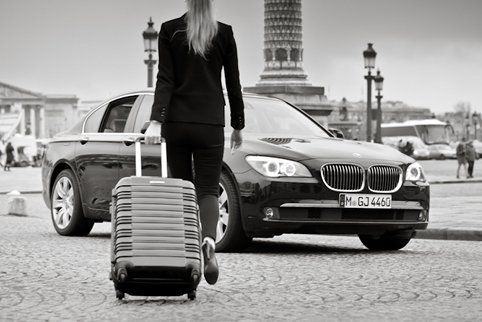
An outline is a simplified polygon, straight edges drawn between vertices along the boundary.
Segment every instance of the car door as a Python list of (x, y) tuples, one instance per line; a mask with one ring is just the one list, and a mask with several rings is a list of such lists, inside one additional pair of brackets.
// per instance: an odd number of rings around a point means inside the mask
[[(129, 123), (129, 128), (126, 128), (126, 135), (128, 139), (121, 145), (120, 152), (120, 158), (121, 162), (120, 169), (120, 177), (125, 177), (135, 175), (135, 147), (133, 143), (135, 139), (141, 136), (141, 131), (146, 126), (150, 119), (151, 112), (153, 101), (153, 94), (144, 94), (140, 100), (139, 106), (136, 110), (137, 114), (131, 128)], [(146, 145), (142, 142), (141, 151), (142, 173), (143, 176), (161, 176), (160, 162), (161, 160), (160, 145)]]
[(111, 199), (111, 191), (120, 178), (120, 166), (119, 157), (120, 149), (126, 138), (125, 129), (133, 119), (139, 95), (128, 95), (113, 100), (101, 106), (87, 117), (82, 133), (76, 147), (76, 168), (78, 175), (84, 210), (87, 210), (86, 217), (108, 220), (109, 206)]

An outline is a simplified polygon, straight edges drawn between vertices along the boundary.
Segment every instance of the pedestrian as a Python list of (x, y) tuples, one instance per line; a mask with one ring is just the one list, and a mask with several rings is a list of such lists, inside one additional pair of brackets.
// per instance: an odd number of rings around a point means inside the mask
[(413, 145), (408, 139), (405, 143), (402, 139), (400, 139), (398, 145), (398, 149), (403, 153), (409, 156), (412, 156), (414, 151)]
[(3, 145), (1, 141), (0, 142), (0, 167), (4, 167), (4, 164), (2, 163), (3, 153)]
[(460, 169), (462, 166), (464, 169), (464, 171), (467, 175), (466, 160), (466, 139), (464, 136), (461, 141), (462, 142), (459, 142), (456, 148), (456, 154), (458, 165), (456, 174), (456, 178), (459, 179), (459, 175)]
[(469, 141), (466, 146), (466, 157), (468, 165), (468, 178), (473, 178), (473, 172), (475, 160), (479, 159), (478, 158), (478, 155), (473, 145), (473, 141)]
[(159, 64), (150, 124), (145, 133), (147, 144), (159, 143), (162, 135), (166, 141), (169, 168), (172, 177), (193, 181), (197, 192), (202, 227), (204, 268), (205, 279), (210, 284), (216, 284), (220, 270), (215, 255), (216, 228), (219, 217), (218, 194), (224, 147), (224, 96), (221, 81), (221, 73), (223, 66), (230, 108), (231, 142), (232, 152), (242, 145), (242, 130), (244, 126), (244, 108), (239, 77), (237, 49), (231, 26), (217, 21), (214, 17), (212, 0), (186, 0), (187, 11), (183, 16), (163, 23), (159, 35)]
[(10, 171), (10, 169), (11, 165), (14, 160), (14, 150), (15, 150), (11, 142), (8, 142), (6, 148), (5, 153), (6, 151), (6, 160), (4, 168), (5, 171)]

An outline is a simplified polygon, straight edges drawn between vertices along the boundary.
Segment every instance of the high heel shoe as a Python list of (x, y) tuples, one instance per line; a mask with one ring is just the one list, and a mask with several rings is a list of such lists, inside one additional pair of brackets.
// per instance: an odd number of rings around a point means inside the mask
[(217, 282), (219, 274), (219, 270), (218, 265), (215, 254), (215, 243), (213, 239), (209, 237), (205, 237), (202, 246), (202, 250), (204, 262), (204, 277), (208, 284), (213, 285)]

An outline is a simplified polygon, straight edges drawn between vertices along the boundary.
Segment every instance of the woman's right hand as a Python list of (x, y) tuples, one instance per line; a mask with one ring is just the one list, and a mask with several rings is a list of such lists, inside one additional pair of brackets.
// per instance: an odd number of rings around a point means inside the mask
[(151, 121), (145, 133), (145, 143), (148, 144), (157, 144), (161, 143), (161, 131), (162, 127), (160, 122), (156, 121)]

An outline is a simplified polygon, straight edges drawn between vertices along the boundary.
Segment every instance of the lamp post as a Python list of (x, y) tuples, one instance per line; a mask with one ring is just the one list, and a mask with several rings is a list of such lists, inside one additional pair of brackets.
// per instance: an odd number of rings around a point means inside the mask
[(368, 48), (363, 52), (364, 62), (365, 68), (368, 69), (368, 74), (364, 77), (367, 81), (367, 125), (366, 123), (367, 136), (366, 140), (371, 143), (372, 137), (372, 131), (371, 124), (372, 120), (371, 101), (371, 85), (373, 77), (371, 74), (371, 69), (373, 69), (375, 65), (375, 59), (377, 54), (373, 48), (373, 44), (368, 42)]
[(384, 79), (381, 75), (379, 70), (377, 70), (377, 74), (374, 78), (375, 83), (375, 87), (377, 91), (377, 119), (376, 130), (375, 143), (382, 143), (381, 134), (382, 113), (381, 106), (381, 101), (382, 97), (381, 92), (383, 88), (383, 83)]
[(477, 136), (477, 135), (478, 118), (481, 115), (476, 112), (475, 111), (472, 115), (472, 119), (474, 127), (474, 138), (476, 141), (478, 137)]
[(158, 33), (153, 27), (154, 23), (152, 21), (152, 16), (148, 23), (148, 27), (143, 33), (144, 44), (145, 52), (149, 52), (148, 59), (144, 60), (144, 61), (147, 66), (148, 70), (148, 74), (147, 87), (153, 87), (153, 66), (156, 64), (157, 60), (153, 59), (153, 55), (152, 53), (157, 51)]

